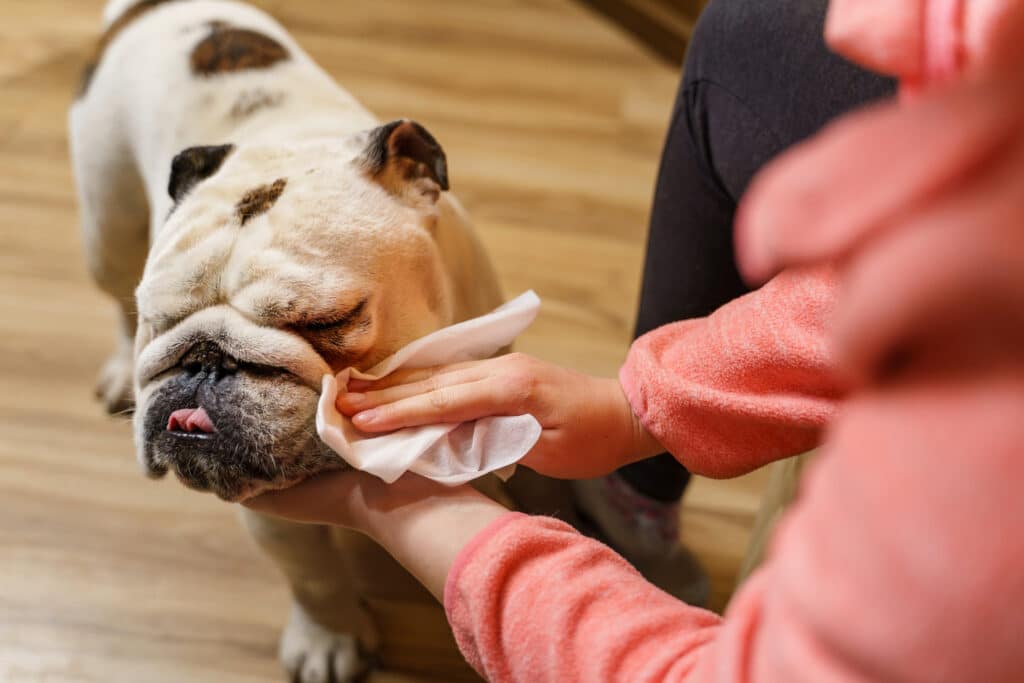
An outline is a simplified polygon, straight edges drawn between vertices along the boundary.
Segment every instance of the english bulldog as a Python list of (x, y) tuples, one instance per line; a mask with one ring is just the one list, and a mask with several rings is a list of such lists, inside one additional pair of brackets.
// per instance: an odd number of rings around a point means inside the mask
[[(441, 146), (424, 127), (410, 119), (381, 123), (329, 77), (271, 17), (248, 5), (219, 0), (111, 0), (104, 11), (104, 31), (70, 113), (70, 138), (87, 260), (92, 277), (121, 307), (118, 347), (101, 372), (98, 393), (111, 413), (132, 408), (138, 461), (152, 478), (172, 472), (187, 486), (233, 502), (344, 465), (315, 435), (314, 415), (323, 375), (351, 366), (366, 369), (418, 337), (494, 308), (502, 300), (493, 270), (449, 188), (447, 161)], [(343, 530), (290, 524), (245, 511), (244, 522), (288, 577), (296, 601), (279, 652), (289, 675), (297, 681), (349, 681), (365, 672), (367, 658), (378, 650), (396, 666), (415, 670), (441, 656), (461, 661), (451, 641), (388, 646), (373, 619), (398, 604), (444, 631), (444, 615), (421, 588), (367, 539)], [(517, 476), (521, 490), (487, 482), (491, 495), (533, 511), (567, 510), (564, 488)]]

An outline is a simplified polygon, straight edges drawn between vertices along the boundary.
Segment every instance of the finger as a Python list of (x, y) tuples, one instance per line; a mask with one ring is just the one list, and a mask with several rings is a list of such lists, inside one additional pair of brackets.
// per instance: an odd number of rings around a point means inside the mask
[(874, 71), (895, 77), (917, 79), (922, 70), (923, 42), (924, 0), (894, 2), (890, 0), (831, 0), (825, 26), (825, 38), (829, 46), (838, 53)]
[(348, 391), (358, 391), (379, 390), (405, 384), (423, 381), (432, 377), (471, 368), (487, 361), (467, 361), (448, 365), (399, 370), (377, 380), (350, 379), (348, 386)]
[(752, 281), (760, 282), (784, 267), (842, 257), (860, 241), (870, 236), (932, 194), (964, 178), (1002, 151), (1012, 138), (1019, 122), (1017, 96), (1003, 93), (996, 83), (965, 85), (904, 107), (885, 105), (848, 116), (817, 137), (798, 146), (772, 164), (756, 178), (740, 208), (736, 229), (737, 255), (742, 271)]
[(492, 376), (475, 382), (444, 387), (356, 414), (353, 418), (354, 424), (361, 430), (372, 432), (391, 431), (397, 429), (432, 424), (447, 424), (458, 423), (496, 415), (518, 415), (526, 413), (523, 397), (517, 392), (511, 391), (505, 378)]
[(255, 511), (305, 523), (325, 523), (345, 525), (349, 524), (346, 502), (361, 478), (368, 475), (350, 470), (344, 470), (321, 474), (304, 480), (289, 488), (267, 492), (243, 501), (242, 505)]
[(339, 394), (336, 401), (337, 409), (344, 414), (350, 415), (382, 405), (395, 402), (418, 395), (448, 387), (480, 380), (487, 376), (486, 370), (477, 364), (469, 367), (431, 375), (424, 379), (380, 389), (373, 387), (370, 391)]
[(1008, 352), (1020, 348), (1024, 325), (1024, 233), (1018, 228), (1024, 220), (1024, 194), (1019, 191), (1020, 178), (1024, 175), (1024, 150), (1019, 148), (1008, 159), (953, 196), (930, 205), (877, 243), (872, 243), (852, 261), (844, 295), (836, 319), (837, 351), (858, 380), (866, 380), (900, 368), (891, 367), (894, 360), (914, 362), (907, 354), (942, 354), (939, 358), (928, 357), (924, 360), (951, 365), (976, 364), (970, 349), (982, 348), (989, 361), (996, 362)]
[(965, 3), (963, 40), (968, 59), (968, 69), (976, 72), (990, 70), (1020, 73), (1021, 62), (1024, 58), (1024, 3), (1014, 0), (971, 0)]

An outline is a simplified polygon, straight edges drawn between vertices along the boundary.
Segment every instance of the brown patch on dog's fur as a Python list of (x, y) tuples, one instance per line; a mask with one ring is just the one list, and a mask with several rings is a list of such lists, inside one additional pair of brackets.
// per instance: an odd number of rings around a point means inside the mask
[(247, 29), (229, 27), (221, 22), (211, 23), (211, 33), (196, 45), (191, 55), (192, 72), (203, 77), (242, 70), (267, 68), (290, 57), (285, 47), (270, 37), (258, 32)]
[(270, 92), (259, 88), (242, 91), (237, 97), (229, 113), (231, 118), (240, 119), (251, 115), (263, 109), (275, 107), (282, 103), (285, 97), (283, 92)]
[(151, 10), (159, 6), (177, 0), (141, 0), (127, 9), (103, 32), (97, 43), (92, 56), (83, 69), (77, 98), (83, 97), (87, 92), (95, 72), (109, 44), (129, 25), (137, 19)]
[(246, 193), (236, 205), (236, 211), (243, 226), (251, 219), (270, 210), (281, 195), (287, 183), (286, 179), (282, 178), (276, 180), (270, 185), (261, 186)]

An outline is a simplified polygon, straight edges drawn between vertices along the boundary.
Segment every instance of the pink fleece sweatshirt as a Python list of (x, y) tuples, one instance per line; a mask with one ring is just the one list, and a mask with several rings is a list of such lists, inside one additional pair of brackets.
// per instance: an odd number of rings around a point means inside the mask
[[(616, 553), (556, 520), (509, 513), (490, 525), (464, 548), (447, 578), (445, 606), (458, 643), (470, 663), (493, 683), (831, 682), (860, 681), (1019, 683), (1024, 680), (1024, 369), (1020, 350), (1024, 340), (1024, 260), (1019, 221), (1009, 220), (1003, 233), (958, 229), (932, 260), (917, 249), (908, 255), (917, 286), (903, 293), (898, 269), (885, 284), (911, 321), (909, 300), (933, 320), (970, 319), (951, 338), (947, 327), (935, 339), (914, 338), (932, 352), (908, 357), (900, 344), (887, 349), (902, 358), (898, 376), (879, 375), (856, 388), (839, 409), (837, 400), (847, 389), (836, 382), (835, 361), (825, 332), (837, 291), (836, 274), (826, 269), (788, 272), (704, 319), (677, 323), (655, 330), (635, 343), (619, 376), (633, 409), (652, 433), (691, 470), (712, 476), (736, 475), (816, 444), (827, 426), (826, 446), (802, 483), (801, 496), (778, 526), (766, 564), (740, 589), (724, 618), (679, 602), (647, 582)], [(919, 297), (921, 291), (967, 292), (980, 315), (965, 319), (964, 307), (942, 308), (958, 297)], [(883, 260), (897, 248), (880, 239)], [(957, 253), (978, 259), (964, 269)], [(876, 321), (861, 316), (865, 330)]]
[[(677, 681), (798, 681), (1017, 682), (1024, 680), (1024, 489), (1024, 369), (936, 385), (916, 384), (881, 396), (861, 395), (846, 404), (821, 458), (803, 483), (802, 495), (777, 532), (768, 561), (740, 590), (724, 618), (682, 603), (649, 584), (620, 556), (555, 519), (508, 513), (483, 531), (462, 551), (447, 579), (445, 606), (458, 643), (470, 663), (492, 683), (657, 683)], [(650, 333), (636, 343), (620, 376), (633, 407), (649, 429), (692, 470), (713, 475), (737, 474), (810, 447), (835, 407), (822, 334), (832, 277), (825, 272), (782, 276), (763, 289), (731, 303), (707, 319), (673, 324)]]

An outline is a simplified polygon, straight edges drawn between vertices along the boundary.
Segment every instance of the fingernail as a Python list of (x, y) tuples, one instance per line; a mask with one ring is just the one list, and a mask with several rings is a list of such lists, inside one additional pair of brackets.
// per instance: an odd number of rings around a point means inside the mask
[(357, 414), (353, 418), (353, 422), (363, 425), (369, 425), (376, 421), (378, 415), (376, 410), (371, 409)]

